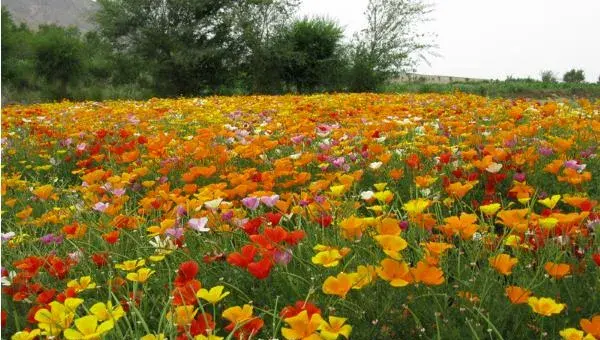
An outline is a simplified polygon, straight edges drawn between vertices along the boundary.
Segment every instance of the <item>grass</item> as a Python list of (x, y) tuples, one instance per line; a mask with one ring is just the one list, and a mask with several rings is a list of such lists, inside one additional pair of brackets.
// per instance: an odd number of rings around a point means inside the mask
[(534, 98), (538, 99), (551, 98), (573, 98), (577, 97), (594, 99), (600, 97), (600, 84), (588, 83), (548, 83), (533, 81), (491, 81), (489, 82), (472, 82), (443, 84), (425, 83), (406, 83), (390, 84), (383, 87), (382, 92), (387, 93), (452, 93), (457, 91), (484, 96), (494, 97), (515, 98)]

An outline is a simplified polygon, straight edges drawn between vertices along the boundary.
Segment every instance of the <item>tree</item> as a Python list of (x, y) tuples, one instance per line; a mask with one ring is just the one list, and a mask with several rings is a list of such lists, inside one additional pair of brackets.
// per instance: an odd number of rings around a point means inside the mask
[(414, 27), (418, 23), (427, 20), (427, 16), (433, 9), (421, 0), (369, 0), (365, 14), (367, 21), (367, 27), (355, 36), (354, 66), (353, 75), (355, 86), (359, 85), (357, 77), (370, 73), (367, 84), (358, 88), (368, 88), (390, 78), (415, 66), (418, 60), (427, 60), (426, 53), (430, 53), (434, 46), (426, 35), (418, 32)]
[(344, 33), (337, 23), (324, 18), (304, 18), (294, 22), (277, 37), (277, 48), (285, 53), (281, 56), (284, 70), (284, 79), (289, 84), (293, 84), (296, 90), (302, 93), (334, 88), (335, 86), (337, 72), (341, 63), (340, 54), (341, 39)]
[(280, 93), (283, 89), (283, 70), (281, 60), (286, 51), (281, 50), (275, 38), (281, 34), (289, 24), (292, 17), (299, 5), (299, 0), (250, 0), (236, 2), (234, 13), (234, 31), (240, 32), (237, 44), (243, 48), (239, 55), (240, 65), (238, 76), (248, 89), (256, 93)]
[(565, 73), (563, 77), (563, 81), (569, 83), (579, 83), (584, 82), (585, 78), (584, 74), (584, 70), (578, 69), (580, 70), (572, 69), (571, 70)]
[(541, 78), (542, 82), (547, 83), (555, 83), (557, 82), (557, 78), (553, 71), (547, 70), (546, 70), (541, 72)]
[(112, 43), (114, 49), (126, 52), (138, 58), (146, 65), (144, 70), (151, 74), (157, 94), (170, 96), (179, 95), (195, 95), (208, 92), (215, 92), (221, 87), (231, 82), (231, 70), (237, 66), (241, 47), (236, 43), (235, 32), (231, 30), (235, 0), (99, 0), (100, 9), (96, 17), (102, 35)]
[(1, 76), (3, 91), (8, 85), (17, 89), (24, 89), (33, 86), (34, 82), (33, 76), (35, 72), (34, 65), (34, 59), (32, 45), (33, 33), (23, 24), (17, 26), (14, 22), (8, 10), (2, 6), (1, 15), (2, 16), (1, 23), (1, 64), (2, 72)]
[(83, 47), (78, 30), (75, 28), (64, 28), (53, 25), (41, 26), (34, 39), (34, 48), (36, 73), (46, 81), (53, 89), (53, 96), (56, 98), (66, 98), (68, 85), (73, 84), (79, 80), (83, 73)]

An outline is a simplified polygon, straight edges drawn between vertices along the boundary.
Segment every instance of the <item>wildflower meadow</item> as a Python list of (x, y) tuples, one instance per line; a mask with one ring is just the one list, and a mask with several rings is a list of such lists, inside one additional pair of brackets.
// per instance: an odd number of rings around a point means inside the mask
[(10, 339), (460, 339), (600, 339), (600, 157), (600, 101), (497, 99), (457, 93), (453, 94), (364, 94), (208, 97), (192, 99), (153, 99), (142, 101), (68, 102), (2, 108), (2, 249), (2, 339)]

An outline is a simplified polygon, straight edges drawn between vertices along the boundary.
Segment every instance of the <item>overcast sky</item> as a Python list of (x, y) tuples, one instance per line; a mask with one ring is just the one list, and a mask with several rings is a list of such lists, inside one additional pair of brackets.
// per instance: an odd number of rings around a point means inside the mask
[[(597, 81), (600, 74), (600, 0), (428, 0), (435, 6), (431, 17), (432, 21), (422, 25), (422, 29), (437, 35), (438, 52), (441, 56), (430, 60), (431, 66), (421, 62), (416, 72), (427, 74), (498, 79), (504, 79), (508, 76), (538, 78), (541, 70), (551, 70), (561, 78), (563, 73), (572, 68), (584, 69), (587, 81)], [(299, 15), (320, 15), (336, 19), (345, 29), (348, 36), (364, 27), (365, 21), (362, 15), (369, 0), (303, 0)]]

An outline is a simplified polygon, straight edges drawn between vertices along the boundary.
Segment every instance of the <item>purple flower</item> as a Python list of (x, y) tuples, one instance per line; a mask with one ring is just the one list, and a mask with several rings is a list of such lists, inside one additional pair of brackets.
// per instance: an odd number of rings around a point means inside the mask
[(511, 138), (513, 139), (505, 140), (504, 142), (504, 146), (510, 148), (512, 148), (516, 146), (518, 141), (517, 142), (517, 138)]
[(567, 160), (569, 161), (565, 161), (564, 166), (567, 168), (573, 169), (578, 171), (579, 172), (583, 171), (586, 167), (586, 164), (580, 164), (575, 160)]
[(188, 221), (188, 224), (190, 227), (192, 229), (199, 232), (206, 232), (210, 231), (210, 229), (206, 227), (207, 221), (208, 223), (208, 218), (204, 217), (200, 217), (202, 218), (193, 218)]
[(298, 135), (291, 138), (292, 143), (296, 144), (300, 143), (304, 139), (304, 135)]
[(341, 167), (345, 162), (345, 158), (343, 157), (339, 157), (335, 159), (334, 158), (333, 163), (332, 161), (333, 165), (337, 167)]
[(260, 203), (260, 200), (256, 197), (247, 197), (241, 200), (244, 206), (251, 210), (253, 210), (257, 209)]
[(112, 194), (118, 197), (123, 196), (121, 195), (125, 194), (126, 190), (123, 188), (118, 188), (113, 190), (112, 189)]
[(275, 252), (273, 256), (274, 261), (278, 264), (282, 265), (286, 265), (291, 261), (292, 257), (292, 251), (289, 249), (287, 249), (282, 251), (280, 250)]
[(182, 237), (184, 232), (184, 229), (182, 228), (170, 228), (165, 231), (165, 232), (167, 235), (173, 238), (178, 239)]
[(72, 138), (68, 138), (64, 140), (63, 140), (60, 142), (61, 146), (66, 147), (70, 146), (72, 143)]
[(100, 211), (98, 212), (103, 212), (109, 207), (109, 203), (98, 202), (93, 206), (93, 210)]
[(526, 175), (524, 173), (518, 172), (514, 174), (513, 179), (516, 181), (520, 182), (524, 182), (526, 178)]
[(232, 219), (234, 215), (234, 212), (230, 210), (230, 211), (225, 212), (221, 214), (221, 219), (224, 221), (228, 221)]
[(260, 199), (261, 202), (268, 207), (272, 207), (276, 204), (280, 197), (279, 196), (279, 195), (274, 194), (276, 195), (266, 196), (262, 196)]
[(86, 143), (81, 143), (77, 145), (76, 150), (79, 151), (84, 151), (86, 149), (87, 145)]
[(314, 198), (315, 202), (320, 203), (318, 204), (322, 204), (325, 203), (326, 199), (325, 196), (321, 195), (319, 195)]
[(176, 212), (177, 216), (181, 217), (182, 216), (186, 216), (187, 214), (186, 208), (180, 205), (178, 206), (177, 207)]
[(538, 151), (541, 155), (545, 156), (549, 156), (553, 154), (553, 149), (548, 147), (542, 146), (540, 147), (539, 147)]
[(136, 125), (141, 121), (137, 118), (137, 117), (132, 114), (131, 113), (128, 117), (128, 121), (133, 124)]
[(404, 220), (405, 221), (401, 221), (399, 225), (401, 230), (405, 231), (407, 230), (409, 226), (409, 222)]
[(45, 244), (48, 245), (55, 243), (53, 244), (61, 244), (63, 241), (63, 236), (61, 235), (55, 235), (51, 233), (40, 237), (40, 241)]

